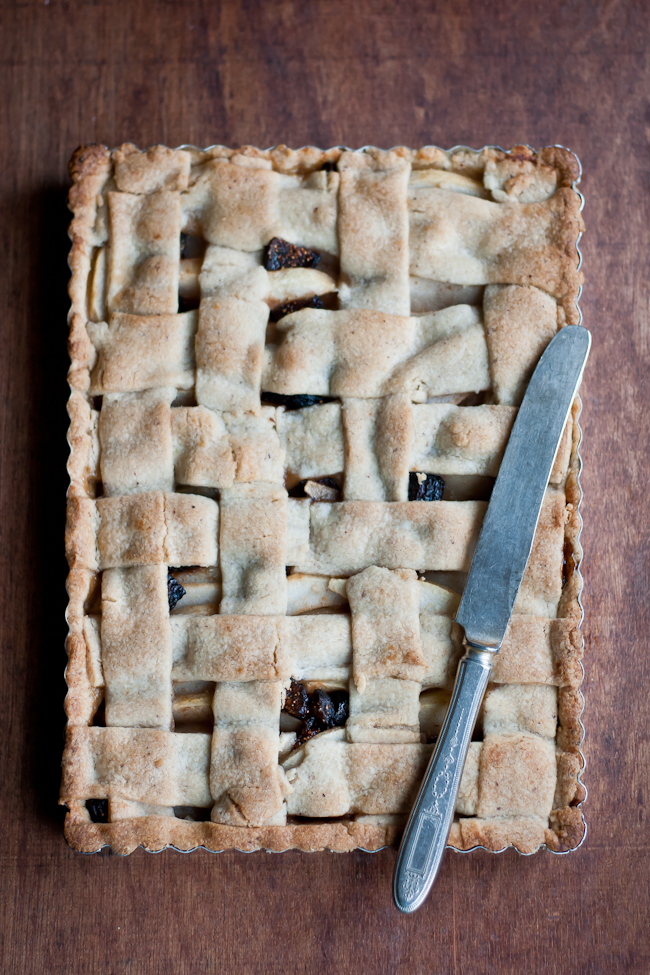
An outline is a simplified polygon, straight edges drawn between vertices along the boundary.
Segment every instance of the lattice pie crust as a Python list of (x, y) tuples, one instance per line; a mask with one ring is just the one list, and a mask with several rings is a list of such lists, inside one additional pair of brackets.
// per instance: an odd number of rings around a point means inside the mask
[[(578, 322), (580, 206), (577, 159), (564, 149), (456, 150), (179, 149), (123, 147), (111, 152), (101, 146), (81, 147), (71, 162), (70, 479), (66, 538), (69, 563), (68, 720), (61, 801), (67, 805), (66, 838), (77, 851), (190, 848), (375, 850), (397, 839), (439, 729), (462, 646), (453, 616), (509, 430), (536, 360), (559, 327)], [(577, 403), (554, 467), (530, 561), (503, 649), (498, 657), (463, 777), (450, 846), (568, 850), (581, 842), (581, 667)], [(300, 722), (282, 710), (292, 679), (308, 692), (349, 692), (348, 720), (303, 741)], [(442, 500), (408, 500), (430, 474), (438, 475)], [(186, 593), (170, 612), (168, 568)]]

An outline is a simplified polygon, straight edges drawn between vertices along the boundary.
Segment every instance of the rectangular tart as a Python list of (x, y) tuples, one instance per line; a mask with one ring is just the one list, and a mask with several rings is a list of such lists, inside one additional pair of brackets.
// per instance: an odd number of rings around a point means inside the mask
[[(71, 161), (70, 451), (66, 546), (69, 568), (67, 732), (60, 803), (67, 805), (65, 836), (76, 851), (160, 849), (374, 850), (397, 842), (443, 719), (462, 648), (455, 613), (499, 463), (519, 404), (538, 358), (559, 327), (579, 322), (579, 161), (564, 148), (366, 150), (137, 148), (128, 143), (113, 151), (99, 145), (81, 146)], [(450, 847), (566, 851), (579, 845), (584, 833), (582, 767), (578, 411), (577, 400), (551, 475), (530, 561), (471, 745), (449, 840)]]

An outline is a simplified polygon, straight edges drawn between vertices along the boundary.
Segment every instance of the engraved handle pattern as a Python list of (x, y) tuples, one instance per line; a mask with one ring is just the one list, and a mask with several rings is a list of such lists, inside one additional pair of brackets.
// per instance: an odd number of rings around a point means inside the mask
[(478, 712), (486, 687), (494, 655), (493, 651), (470, 646), (459, 665), (455, 686), (448, 712), (403, 837), (395, 869), (394, 884), (395, 903), (400, 910), (406, 913), (414, 912), (424, 901), (435, 879), (446, 846), (467, 751)]

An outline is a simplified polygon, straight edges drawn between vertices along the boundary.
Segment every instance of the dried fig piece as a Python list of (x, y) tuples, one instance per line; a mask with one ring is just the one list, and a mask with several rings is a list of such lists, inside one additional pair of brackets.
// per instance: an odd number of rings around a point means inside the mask
[(89, 813), (92, 822), (97, 823), (108, 823), (108, 799), (86, 799), (86, 807)]
[(263, 391), (261, 394), (261, 401), (276, 406), (283, 406), (289, 410), (299, 409), (333, 401), (333, 397), (305, 394), (286, 395)]
[(168, 597), (169, 609), (170, 611), (175, 607), (177, 603), (186, 593), (186, 591), (183, 587), (174, 577), (169, 571), (167, 584), (168, 588)]
[(275, 271), (285, 268), (315, 268), (320, 261), (320, 255), (307, 248), (297, 246), (281, 238), (274, 237), (265, 248), (264, 259), (264, 267), (269, 271)]
[(295, 747), (298, 747), (324, 730), (325, 730), (317, 718), (310, 716), (306, 720), (297, 734), (296, 739)]
[(312, 714), (325, 728), (333, 726), (335, 710), (333, 703), (328, 693), (318, 688), (312, 696), (310, 702), (310, 710)]
[(270, 317), (272, 321), (276, 322), (287, 315), (305, 308), (316, 308), (320, 309), (324, 308), (324, 304), (322, 298), (316, 295), (309, 298), (293, 300), (271, 310)]
[(445, 483), (443, 478), (434, 474), (427, 474), (412, 472), (409, 475), (409, 489), (408, 496), (410, 501), (441, 501), (445, 487)]
[(307, 718), (309, 714), (309, 701), (306, 689), (301, 683), (297, 682), (292, 679), (290, 686), (286, 694), (283, 710), (292, 716), (303, 720)]
[(334, 713), (332, 722), (332, 726), (337, 727), (344, 726), (349, 716), (349, 693), (343, 690), (329, 692), (329, 696), (331, 700), (334, 709)]
[(308, 696), (304, 685), (292, 679), (290, 688), (285, 699), (284, 711), (294, 717), (303, 719), (303, 724), (297, 732), (294, 749), (322, 732), (344, 725), (349, 715), (349, 696), (346, 691), (340, 690), (329, 693), (319, 688)]

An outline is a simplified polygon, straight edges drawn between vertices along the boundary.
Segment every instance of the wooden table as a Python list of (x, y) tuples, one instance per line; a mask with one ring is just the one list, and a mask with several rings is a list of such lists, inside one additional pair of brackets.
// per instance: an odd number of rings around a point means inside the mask
[[(611, 975), (650, 972), (649, 900), (649, 702), (648, 493), (649, 460), (650, 62), (647, 3), (548, 0), (538, 4), (444, 0), (438, 3), (337, 0), (254, 2), (118, 0), (6, 0), (2, 7), (1, 102), (1, 462), (2, 476), (0, 748), (2, 755), (2, 971), (15, 973), (222, 975), (348, 975), (480, 975)], [(392, 851), (338, 855), (208, 853), (83, 857), (67, 849), (56, 804), (63, 723), (64, 566), (62, 548), (65, 441), (67, 158), (81, 141), (114, 145), (130, 139), (138, 143), (376, 145), (563, 143), (584, 161), (587, 235), (582, 243), (587, 280), (582, 308), (595, 342), (584, 388), (586, 681), (587, 841), (572, 855), (448, 854), (434, 894), (417, 916), (401, 917), (391, 905)]]

